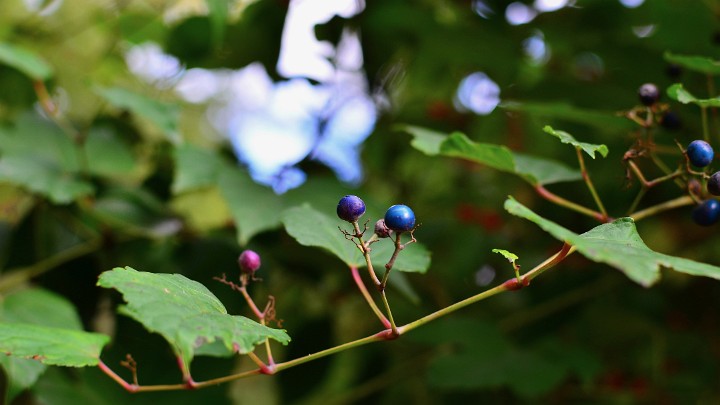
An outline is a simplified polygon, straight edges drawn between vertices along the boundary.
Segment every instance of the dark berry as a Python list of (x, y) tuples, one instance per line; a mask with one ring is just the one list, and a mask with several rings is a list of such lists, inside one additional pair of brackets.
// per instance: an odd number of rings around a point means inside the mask
[(386, 212), (384, 219), (385, 225), (393, 231), (400, 232), (408, 231), (412, 230), (415, 224), (415, 214), (407, 205), (392, 205)]
[(682, 68), (680, 65), (676, 64), (669, 64), (666, 68), (666, 73), (672, 80), (677, 79), (681, 76), (682, 72)]
[(386, 225), (384, 219), (379, 219), (376, 223), (375, 225), (374, 232), (379, 238), (385, 238), (389, 237), (392, 231)]
[(707, 183), (707, 189), (709, 193), (713, 195), (720, 196), (720, 171), (718, 171), (711, 175), (711, 176)]
[(706, 166), (710, 164), (714, 157), (714, 152), (712, 147), (706, 142), (702, 140), (695, 140), (690, 143), (687, 148), (686, 153), (692, 165), (701, 168)]
[(337, 213), (338, 217), (348, 222), (355, 222), (365, 213), (366, 209), (365, 203), (358, 197), (354, 195), (345, 195), (339, 202), (337, 206)]
[(692, 213), (692, 218), (695, 223), (702, 226), (709, 226), (714, 224), (720, 220), (720, 202), (714, 199), (710, 199), (703, 202), (694, 209)]
[(261, 262), (260, 257), (257, 253), (251, 250), (244, 250), (240, 255), (238, 259), (238, 264), (240, 268), (242, 273), (251, 275), (261, 266)]
[(646, 83), (641, 86), (638, 91), (638, 95), (641, 103), (646, 106), (651, 106), (657, 102), (660, 96), (659, 90), (655, 84), (650, 83)]
[(677, 113), (671, 111), (667, 111), (662, 115), (660, 123), (663, 128), (670, 130), (676, 130), (681, 128), (682, 124), (681, 120)]

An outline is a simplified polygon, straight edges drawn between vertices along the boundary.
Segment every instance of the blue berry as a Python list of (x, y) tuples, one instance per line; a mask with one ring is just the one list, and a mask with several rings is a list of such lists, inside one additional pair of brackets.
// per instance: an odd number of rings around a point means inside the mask
[(706, 142), (702, 140), (695, 140), (690, 143), (687, 148), (686, 153), (692, 165), (701, 168), (706, 166), (710, 164), (714, 157), (714, 152), (712, 147)]
[(407, 205), (392, 205), (386, 212), (384, 219), (385, 225), (392, 230), (398, 232), (411, 231), (415, 225), (415, 214)]
[(366, 209), (365, 203), (358, 197), (354, 195), (345, 195), (339, 202), (337, 206), (337, 213), (338, 217), (348, 222), (355, 222), (365, 213)]
[(720, 171), (718, 171), (711, 175), (711, 176), (707, 183), (707, 189), (709, 193), (713, 195), (720, 196)]
[(640, 100), (643, 105), (647, 106), (651, 106), (657, 102), (660, 96), (659, 90), (655, 84), (650, 83), (646, 83), (641, 86), (638, 91), (638, 95)]
[(251, 250), (244, 250), (240, 255), (238, 259), (238, 264), (240, 268), (242, 273), (251, 275), (260, 267), (261, 263), (260, 256), (255, 252)]
[(693, 210), (692, 214), (692, 218), (695, 223), (702, 226), (709, 226), (714, 224), (720, 220), (720, 202), (715, 199), (708, 199), (699, 205)]

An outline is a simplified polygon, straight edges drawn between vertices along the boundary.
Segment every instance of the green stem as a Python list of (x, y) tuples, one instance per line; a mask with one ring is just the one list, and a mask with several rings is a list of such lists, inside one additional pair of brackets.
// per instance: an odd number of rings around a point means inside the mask
[(591, 217), (601, 222), (607, 222), (611, 219), (602, 213), (593, 210), (570, 201), (563, 198), (551, 192), (539, 184), (535, 186), (536, 192), (542, 197), (558, 205)]
[(592, 196), (604, 218), (607, 219), (607, 212), (593, 184), (589, 174), (586, 168), (581, 148), (576, 148), (578, 160), (583, 178)]
[(372, 298), (364, 283), (361, 278), (357, 267), (351, 265), (350, 269), (354, 280), (358, 288), (372, 310), (386, 328), (391, 328), (391, 323), (385, 316), (376, 304)]
[(680, 197), (655, 205), (629, 215), (635, 222), (639, 221), (647, 217), (655, 215), (661, 212), (676, 208), (683, 206), (695, 204), (694, 203), (693, 197), (686, 195)]
[(0, 277), (0, 291), (6, 291), (48, 271), (62, 264), (93, 252), (100, 248), (102, 242), (100, 238), (95, 238), (62, 251), (55, 255), (28, 266), (11, 269), (6, 272), (4, 276)]
[(359, 228), (359, 225), (357, 221), (353, 221), (353, 225), (356, 237), (359, 241), (359, 247), (365, 259), (369, 274), (376, 286), (380, 286), (381, 283), (376, 274), (373, 267), (368, 248), (362, 238), (362, 234)]
[(391, 309), (389, 303), (387, 299), (385, 290), (382, 290), (381, 293), (382, 300), (386, 310), (391, 329), (393, 335), (397, 336), (399, 335), (397, 327), (393, 317)]

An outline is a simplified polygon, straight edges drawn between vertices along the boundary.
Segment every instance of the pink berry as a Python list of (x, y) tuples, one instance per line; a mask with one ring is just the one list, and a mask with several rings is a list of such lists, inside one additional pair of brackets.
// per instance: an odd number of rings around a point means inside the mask
[(243, 274), (253, 274), (261, 265), (261, 260), (259, 255), (255, 252), (251, 250), (244, 250), (240, 255), (238, 259), (238, 264)]

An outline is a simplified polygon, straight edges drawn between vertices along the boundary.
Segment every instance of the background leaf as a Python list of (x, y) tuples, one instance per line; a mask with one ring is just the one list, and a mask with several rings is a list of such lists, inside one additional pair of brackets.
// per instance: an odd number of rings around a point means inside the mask
[(667, 93), (670, 98), (679, 102), (683, 104), (693, 104), (697, 105), (701, 107), (720, 107), (720, 98), (702, 99), (698, 99), (683, 87), (683, 85), (678, 83), (671, 86), (667, 89)]
[(6, 43), (0, 43), (0, 63), (6, 64), (15, 68), (22, 72), (34, 80), (47, 80), (53, 76), (53, 68), (39, 55), (30, 49), (19, 46)]
[(664, 59), (668, 62), (679, 65), (687, 69), (702, 73), (714, 75), (720, 74), (720, 63), (708, 57), (700, 56), (680, 55), (669, 52), (664, 52)]
[(35, 325), (24, 323), (9, 323), (0, 323), (0, 351), (13, 356), (35, 359), (46, 365), (53, 365), (75, 367), (95, 366), (98, 362), (99, 356), (103, 346), (109, 341), (109, 337), (101, 334), (54, 327)]
[(117, 108), (126, 109), (138, 116), (142, 117), (152, 123), (166, 135), (170, 141), (179, 142), (178, 123), (180, 112), (179, 105), (155, 99), (118, 87), (112, 87), (110, 88), (97, 88), (96, 92)]

